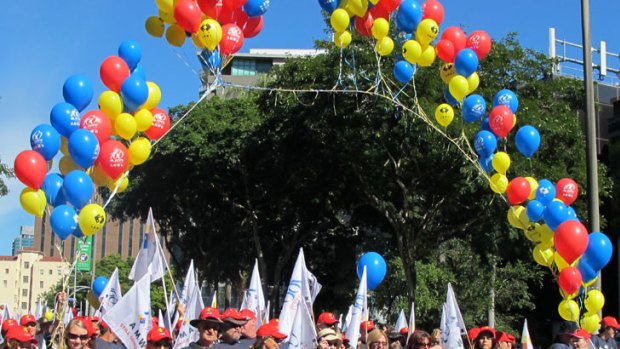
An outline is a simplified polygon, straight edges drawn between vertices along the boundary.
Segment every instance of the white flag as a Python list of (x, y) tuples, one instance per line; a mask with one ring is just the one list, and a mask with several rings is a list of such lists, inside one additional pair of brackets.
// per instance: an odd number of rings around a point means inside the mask
[(407, 321), (405, 315), (404, 310), (401, 309), (398, 318), (394, 327), (395, 331), (399, 331), (404, 328), (408, 328)]
[(530, 337), (527, 323), (527, 319), (525, 319), (521, 338), (521, 348), (524, 349), (533, 349), (533, 344)]
[(38, 301), (36, 304), (36, 309), (34, 313), (35, 318), (38, 319), (42, 318), (43, 316), (43, 306), (42, 301)]
[(450, 282), (448, 286), (446, 302), (444, 305), (442, 316), (442, 321), (440, 325), (441, 333), (442, 347), (454, 349), (465, 348), (462, 339), (462, 335), (466, 335), (467, 331), (454, 294)]
[(307, 268), (305, 264), (304, 250), (300, 248), (299, 254), (293, 270), (291, 278), (283, 304), (279, 318), (279, 332), (289, 336), (294, 318), (298, 306), (297, 295), (300, 294), (302, 299), (312, 315), (312, 305), (322, 286), (318, 282), (316, 278)]
[(155, 228), (155, 222), (153, 216), (152, 209), (149, 210), (146, 226), (146, 231), (143, 238), (143, 244), (135, 260), (129, 275), (129, 279), (136, 281), (141, 279), (143, 275), (150, 274), (150, 279), (152, 283), (163, 277), (167, 271), (167, 267), (164, 255)]
[(255, 260), (254, 268), (251, 276), (249, 288), (246, 292), (240, 309), (248, 309), (252, 311), (256, 314), (257, 321), (256, 322), (256, 328), (260, 327), (263, 322), (262, 318), (262, 314), (265, 308), (265, 299), (263, 293), (262, 285), (260, 277), (258, 265), (258, 261)]
[(185, 348), (191, 343), (198, 340), (199, 333), (197, 329), (190, 324), (190, 320), (198, 319), (202, 308), (202, 303), (201, 294), (199, 288), (193, 286), (186, 308), (184, 319), (174, 345), (173, 349)]
[[(182, 306), (187, 307), (189, 299), (195, 287), (197, 287), (194, 268), (193, 259), (192, 259), (188, 268), (182, 289), (181, 290), (179, 302)], [(179, 319), (179, 315), (178, 312), (175, 316), (173, 323), (171, 327), (175, 327)]]
[(412, 301), (411, 306), (409, 320), (409, 327), (408, 325), (409, 332), (408, 330), (409, 334), (410, 334), (414, 332), (416, 328), (415, 321), (415, 303), (413, 302)]
[(72, 320), (73, 316), (72, 308), (70, 306), (68, 301), (67, 301), (64, 314), (63, 315), (63, 321), (65, 325), (65, 326)]
[(266, 324), (269, 322), (270, 318), (270, 302), (268, 299), (266, 306), (263, 316), (263, 323)]
[(352, 312), (351, 320), (348, 324), (346, 333), (346, 337), (350, 340), (350, 342), (354, 347), (357, 343), (360, 335), (360, 327), (362, 319), (363, 314), (367, 312), (367, 275), (366, 266), (364, 266), (363, 274), (362, 275), (356, 297)]
[(352, 318), (353, 306), (354, 305), (350, 305), (348, 309), (348, 311), (345, 317), (344, 323), (342, 323), (341, 331), (344, 333), (346, 333), (348, 329)]
[(293, 349), (312, 349), (316, 348), (316, 338), (317, 334), (311, 314), (305, 303), (301, 299), (299, 295), (299, 305), (296, 310), (290, 333), (287, 338), (288, 344), (288, 348)]
[(217, 291), (215, 290), (212, 297), (211, 306), (213, 308), (218, 308), (217, 303)]
[(100, 303), (100, 308), (99, 306), (98, 312), (102, 315), (111, 309), (122, 297), (122, 292), (120, 283), (118, 275), (118, 268), (116, 268), (111, 275), (107, 284), (103, 290), (98, 298)]

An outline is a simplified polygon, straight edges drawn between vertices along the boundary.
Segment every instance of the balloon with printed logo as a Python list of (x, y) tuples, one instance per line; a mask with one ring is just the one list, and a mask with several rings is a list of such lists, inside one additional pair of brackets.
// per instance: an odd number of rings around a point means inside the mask
[(71, 104), (64, 102), (60, 102), (55, 105), (52, 109), (50, 113), (50, 118), (51, 124), (63, 137), (69, 138), (72, 132), (79, 128), (80, 116), (79, 111)]
[(493, 106), (504, 105), (509, 107), (513, 113), (516, 113), (518, 109), (519, 103), (518, 99), (516, 95), (513, 91), (507, 89), (503, 89), (498, 92), (494, 97)]
[(75, 208), (81, 208), (89, 202), (94, 192), (94, 185), (91, 178), (83, 171), (79, 170), (73, 170), (66, 175), (63, 182), (63, 191), (66, 198)]
[(515, 139), (515, 143), (517, 148), (522, 154), (528, 158), (531, 158), (538, 148), (539, 148), (541, 139), (538, 130), (534, 127), (530, 125), (525, 125), (518, 130)]
[(567, 205), (571, 205), (578, 197), (579, 189), (577, 183), (573, 180), (569, 178), (563, 178), (558, 181), (555, 187), (556, 189), (556, 195), (555, 197), (559, 199)]
[(527, 211), (527, 215), (530, 220), (531, 221), (536, 222), (542, 219), (545, 208), (541, 202), (537, 200), (531, 200), (528, 204), (526, 209)]
[(152, 16), (148, 17), (145, 23), (145, 28), (148, 34), (149, 34), (154, 37), (160, 38), (162, 37), (164, 33), (165, 27), (164, 23), (162, 19), (156, 16)]
[(171, 25), (174, 25), (178, 28), (182, 30), (183, 29), (178, 26), (177, 26), (172, 12), (174, 12), (171, 10), (170, 12), (166, 11), (162, 11), (161, 8), (158, 12), (158, 16), (162, 19), (164, 23)]
[(364, 267), (366, 267), (367, 279), (367, 286), (369, 290), (374, 290), (383, 280), (386, 274), (387, 270), (387, 265), (383, 257), (379, 254), (375, 252), (368, 252), (361, 256), (357, 264), (357, 270), (358, 278), (361, 278), (363, 273)]
[(123, 103), (121, 98), (119, 94), (113, 91), (104, 91), (99, 97), (98, 102), (99, 108), (110, 120), (114, 120), (123, 110)]
[(31, 148), (43, 156), (45, 160), (52, 160), (59, 150), (61, 145), (61, 135), (51, 125), (45, 124), (40, 124), (33, 129), (30, 136), (30, 140)]
[(401, 60), (396, 63), (393, 70), (394, 75), (397, 80), (402, 83), (408, 83), (413, 77), (415, 69), (410, 63), (404, 60)]
[(505, 138), (512, 129), (514, 125), (515, 117), (511, 110), (506, 106), (495, 106), (491, 111), (489, 115), (489, 125), (494, 134), (501, 138)]
[(400, 31), (409, 32), (415, 32), (419, 24), (422, 20), (423, 14), (422, 9), (418, 2), (414, 0), (403, 0), (396, 12), (396, 24)]
[(66, 102), (72, 105), (80, 111), (84, 110), (90, 103), (93, 97), (93, 86), (89, 79), (83, 75), (72, 75), (67, 79), (63, 85), (63, 97)]
[(456, 76), (456, 72), (452, 63), (445, 63), (440, 69), (440, 75), (442, 80), (445, 84), (449, 84), (450, 81), (452, 77)]
[(126, 62), (121, 57), (117, 56), (110, 56), (105, 59), (102, 63), (100, 67), (100, 77), (105, 86), (111, 90), (115, 92), (119, 92), (123, 83), (130, 75), (130, 69)]
[(556, 196), (556, 191), (555, 187), (552, 182), (546, 179), (544, 179), (538, 182), (538, 187), (535, 198), (539, 201), (545, 205), (551, 203)]
[(555, 249), (566, 262), (570, 264), (572, 263), (584, 253), (587, 248), (588, 242), (588, 232), (585, 226), (580, 222), (572, 220), (569, 220), (562, 223), (555, 229), (554, 242)]
[(433, 20), (439, 25), (441, 24), (444, 18), (444, 9), (442, 5), (439, 1), (435, 0), (427, 0), (422, 4), (423, 20), (429, 18)]
[[(546, 224), (554, 231), (556, 231), (557, 227), (568, 219), (568, 213), (566, 205), (559, 201), (554, 200), (548, 203), (543, 216)], [(540, 199), (536, 198), (540, 201)]]
[(227, 24), (222, 27), (222, 40), (220, 41), (219, 48), (221, 55), (228, 55), (236, 53), (242, 46), (244, 41), (243, 31), (235, 24)]
[(98, 157), (100, 148), (99, 147), (99, 143), (95, 135), (91, 131), (84, 129), (78, 129), (73, 133), (69, 139), (69, 152), (75, 163), (84, 168), (88, 168), (94, 164)]
[(453, 121), (454, 117), (454, 112), (453, 108), (449, 105), (445, 103), (443, 103), (438, 106), (435, 111), (435, 118), (436, 120), (441, 126), (446, 127)]
[(124, 41), (119, 45), (118, 52), (118, 56), (124, 60), (127, 64), (130, 70), (135, 69), (142, 57), (142, 51), (140, 46), (138, 42), (134, 40), (129, 39)]
[(611, 259), (613, 252), (613, 247), (611, 241), (604, 233), (598, 232), (592, 232), (588, 237), (588, 244), (586, 250), (583, 254), (581, 261), (586, 262), (595, 270), (600, 270), (606, 266)]
[(210, 51), (214, 51), (217, 46), (220, 42), (222, 38), (222, 28), (219, 22), (213, 19), (206, 19), (202, 21), (202, 22), (197, 33), (199, 39)]
[(451, 41), (454, 47), (455, 56), (459, 52), (466, 47), (467, 38), (463, 30), (458, 27), (453, 26), (445, 29), (440, 39)]
[(57, 206), (66, 203), (66, 199), (64, 193), (62, 189), (64, 180), (60, 174), (56, 173), (50, 173), (46, 175), (46, 176), (40, 188), (44, 191), (47, 203), (53, 206)]
[(466, 97), (464, 101), (462, 106), (463, 118), (466, 122), (474, 122), (482, 119), (486, 112), (486, 103), (483, 97), (477, 94), (473, 94)]
[(581, 274), (578, 269), (574, 267), (568, 266), (561, 271), (558, 277), (558, 282), (563, 291), (567, 293), (571, 294), (577, 291), (581, 286), (582, 278)]
[(128, 166), (128, 154), (127, 149), (121, 142), (114, 140), (109, 140), (101, 146), (100, 155), (98, 160), (98, 164), (105, 173), (113, 179), (118, 178), (121, 174), (125, 172)]
[(416, 29), (416, 39), (420, 44), (424, 46), (429, 45), (437, 36), (439, 31), (438, 24), (432, 19), (428, 18), (422, 20), (418, 25)]
[(476, 54), (473, 50), (469, 49), (463, 49), (457, 53), (454, 59), (454, 64), (457, 74), (468, 77), (477, 70), (479, 63), (478, 58)]
[(450, 80), (449, 87), (450, 94), (458, 101), (463, 101), (465, 97), (469, 91), (469, 86), (466, 78), (460, 75), (456, 75)]
[(419, 59), (422, 53), (422, 49), (420, 44), (414, 40), (407, 40), (402, 46), (402, 54), (406, 61), (412, 64), (416, 64)]
[(510, 157), (507, 153), (503, 152), (498, 152), (494, 154), (494, 155), (492, 163), (493, 167), (497, 172), (502, 174), (506, 174), (506, 173), (510, 167), (511, 161)]
[(80, 212), (78, 219), (80, 229), (85, 236), (90, 236), (97, 232), (105, 225), (106, 221), (106, 215), (104, 209), (100, 205), (96, 204), (89, 204), (83, 208)]
[(436, 47), (436, 51), (438, 58), (447, 63), (451, 63), (454, 62), (455, 54), (456, 56), (454, 44), (448, 40), (442, 39), (437, 42)]
[(318, 0), (319, 4), (323, 10), (330, 14), (336, 10), (339, 6), (340, 4), (340, 0)]
[(22, 190), (20, 197), (20, 203), (23, 209), (28, 213), (33, 215), (37, 217), (42, 217), (45, 211), (46, 203), (46, 197), (44, 191), (40, 189), (34, 189), (27, 187)]
[(85, 113), (80, 122), (80, 128), (92, 132), (95, 136), (100, 144), (108, 140), (111, 134), (112, 130), (112, 125), (109, 118), (100, 110), (90, 110)]
[(175, 24), (171, 24), (166, 30), (165, 35), (167, 42), (176, 47), (180, 47), (184, 44), (186, 39), (186, 35), (184, 29), (179, 26)]
[(136, 76), (132, 74), (123, 82), (121, 88), (120, 95), (123, 101), (125, 108), (132, 112), (138, 109), (146, 102), (148, 98), (149, 92), (148, 86), (145, 80), (140, 77)]
[(74, 208), (70, 206), (66, 205), (59, 205), (53, 209), (50, 218), (50, 224), (53, 230), (58, 236), (61, 240), (65, 240), (78, 227), (78, 217), (76, 212)]
[(147, 138), (143, 137), (139, 137), (132, 141), (128, 148), (129, 162), (133, 165), (139, 165), (143, 163), (147, 160), (150, 155), (151, 151), (151, 143)]
[(257, 16), (259, 17), (250, 17), (246, 23), (243, 27), (243, 34), (245, 38), (252, 38), (259, 34), (263, 27), (264, 22), (262, 16)]
[(510, 181), (509, 185), (506, 192), (507, 192), (508, 201), (513, 205), (521, 203), (527, 200), (530, 193), (530, 185), (528, 181), (523, 177), (516, 177)]
[(196, 0), (202, 12), (209, 17), (213, 19), (218, 19), (222, 11), (223, 5), (223, 0)]
[(153, 122), (151, 127), (147, 130), (145, 132), (149, 139), (153, 140), (157, 140), (163, 136), (170, 128), (170, 119), (167, 113), (163, 110), (159, 108), (152, 108), (151, 112), (153, 116)]
[(247, 0), (244, 6), (243, 4), (243, 9), (249, 17), (257, 17), (262, 15), (266, 13), (270, 6), (270, 0)]
[(558, 313), (564, 320), (574, 322), (578, 321), (580, 312), (579, 309), (579, 305), (573, 300), (565, 300), (567, 299), (561, 301), (558, 307)]
[(45, 178), (47, 171), (47, 164), (45, 158), (37, 152), (33, 150), (24, 150), (17, 155), (14, 162), (14, 171), (16, 176), (22, 183), (31, 188), (35, 189), (39, 189)]
[(483, 130), (479, 131), (474, 139), (474, 148), (477, 153), (480, 157), (485, 158), (490, 156), (494, 153), (497, 148), (497, 139), (492, 133), (488, 131)]
[(173, 13), (175, 19), (178, 25), (186, 31), (190, 33), (195, 33), (198, 29), (202, 20), (202, 14), (198, 5), (195, 0), (176, 0)]
[(479, 60), (484, 59), (491, 49), (492, 43), (491, 39), (487, 32), (482, 30), (478, 30), (471, 33), (467, 38), (466, 43), (466, 47), (470, 48), (476, 52)]

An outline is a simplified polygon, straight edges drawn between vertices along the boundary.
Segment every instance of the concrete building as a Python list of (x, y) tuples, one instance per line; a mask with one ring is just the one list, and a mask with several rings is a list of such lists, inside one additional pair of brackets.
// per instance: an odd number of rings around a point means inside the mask
[(12, 256), (16, 256), (22, 249), (26, 248), (33, 247), (34, 241), (34, 227), (30, 226), (21, 226), (20, 235), (13, 240), (12, 247)]
[(46, 257), (40, 252), (32, 248), (24, 248), (13, 256), (0, 256), (0, 304), (7, 304), (13, 314), (24, 314), (33, 312), (38, 299), (64, 276), (70, 274), (70, 264), (62, 261), (61, 257)]

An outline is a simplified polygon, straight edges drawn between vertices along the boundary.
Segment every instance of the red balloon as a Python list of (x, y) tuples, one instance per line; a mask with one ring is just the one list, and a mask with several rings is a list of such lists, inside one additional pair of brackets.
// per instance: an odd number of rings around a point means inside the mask
[(200, 24), (202, 20), (202, 14), (198, 5), (195, 0), (178, 0), (174, 8), (174, 17), (178, 25), (182, 27), (186, 31), (192, 33), (196, 33), (199, 28)]
[(15, 174), (20, 181), (27, 186), (34, 189), (40, 189), (47, 173), (47, 164), (45, 158), (37, 152), (33, 150), (26, 150), (19, 153), (15, 159), (14, 164), (14, 170)]
[(437, 42), (436, 47), (437, 56), (443, 61), (447, 63), (453, 63), (455, 56), (455, 48), (452, 42), (448, 40), (442, 39)]
[(389, 11), (378, 5), (382, 3), (383, 2), (379, 2), (377, 5), (368, 10), (368, 11), (374, 19), (380, 18), (389, 19), (391, 11)]
[(223, 0), (223, 7), (232, 10), (240, 10), (243, 5), (248, 1), (246, 0)]
[(446, 28), (441, 37), (442, 40), (447, 40), (452, 42), (454, 46), (455, 56), (461, 50), (466, 47), (467, 38), (463, 30), (457, 27), (454, 26)]
[(101, 146), (99, 155), (97, 162), (101, 169), (109, 176), (113, 179), (116, 179), (124, 173), (128, 167), (129, 161), (127, 148), (121, 142), (114, 140), (108, 140)]
[(95, 135), (98, 140), (99, 144), (103, 144), (107, 141), (111, 134), (112, 126), (111, 122), (105, 114), (99, 110), (92, 110), (86, 112), (80, 121), (80, 128), (85, 129), (91, 131)]
[(372, 35), (371, 30), (374, 19), (373, 15), (372, 15), (371, 11), (367, 11), (364, 17), (355, 17), (355, 27), (360, 34), (360, 35), (368, 37)]
[(585, 252), (589, 240), (587, 228), (580, 222), (575, 220), (567, 220), (562, 223), (556, 228), (554, 238), (554, 246), (559, 255), (569, 264), (573, 263), (578, 258)]
[(475, 51), (480, 61), (490, 52), (492, 46), (492, 42), (490, 37), (487, 32), (480, 30), (471, 33), (467, 38), (467, 42), (466, 47), (470, 48)]
[(442, 5), (439, 1), (435, 0), (428, 0), (422, 4), (423, 14), (423, 20), (428, 18), (432, 19), (439, 25), (441, 24), (444, 18), (444, 9)]
[(489, 115), (489, 125), (491, 129), (497, 136), (504, 139), (514, 126), (515, 120), (514, 115), (508, 106), (502, 105), (494, 107)]
[(219, 17), (218, 21), (222, 26), (226, 24), (236, 23), (239, 27), (243, 27), (244, 24), (248, 21), (248, 17), (244, 10), (239, 9), (231, 10), (224, 7)]
[(380, 7), (384, 10), (389, 14), (397, 8), (401, 4), (402, 0), (380, 0), (375, 7), (372, 8)]
[(563, 202), (567, 205), (571, 205), (577, 198), (579, 193), (579, 188), (576, 182), (569, 178), (563, 178), (557, 182), (556, 187), (556, 198), (560, 199)]
[(568, 266), (564, 268), (560, 273), (558, 277), (558, 282), (561, 289), (568, 294), (571, 294), (579, 290), (582, 282), (582, 276), (580, 272), (577, 268)]
[(118, 93), (120, 91), (122, 84), (126, 78), (130, 76), (130, 70), (126, 62), (121, 58), (117, 56), (110, 56), (105, 59), (102, 63), (100, 67), (100, 77), (105, 86), (109, 88), (109, 89)]
[(512, 179), (509, 184), (506, 191), (509, 201), (511, 205), (516, 205), (526, 201), (531, 191), (531, 189), (529, 181), (523, 177), (517, 177)]
[(242, 30), (238, 26), (234, 24), (227, 24), (222, 26), (222, 38), (219, 45), (221, 55), (227, 55), (236, 53), (243, 45), (244, 38)]
[(198, 5), (204, 14), (213, 19), (218, 19), (221, 13), (223, 5), (223, 0), (197, 0)]
[(257, 16), (259, 17), (254, 17), (248, 18), (247, 22), (243, 28), (243, 33), (245, 38), (250, 38), (254, 37), (259, 34), (263, 27), (263, 17), (261, 16)]
[(161, 138), (170, 128), (170, 119), (167, 113), (163, 110), (159, 108), (152, 108), (151, 112), (153, 116), (153, 122), (150, 128), (145, 131), (145, 133), (149, 139), (153, 140), (157, 140)]

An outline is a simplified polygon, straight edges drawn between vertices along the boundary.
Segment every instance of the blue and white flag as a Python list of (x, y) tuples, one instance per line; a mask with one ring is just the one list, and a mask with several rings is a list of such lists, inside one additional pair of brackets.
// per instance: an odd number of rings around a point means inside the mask
[(317, 334), (311, 314), (304, 301), (300, 301), (296, 311), (289, 336), (287, 338), (289, 349), (313, 349), (317, 347), (316, 338)]
[(440, 327), (441, 332), (442, 348), (460, 349), (464, 349), (464, 344), (462, 338), (463, 335), (467, 335), (467, 330), (465, 325), (454, 293), (450, 283), (448, 285), (446, 303), (444, 304)]
[(107, 284), (103, 290), (98, 298), (100, 303), (100, 306), (97, 312), (98, 314), (103, 315), (115, 305), (122, 297), (122, 292), (120, 283), (118, 275), (118, 268), (116, 268), (111, 275)]
[(256, 327), (257, 329), (262, 325), (263, 321), (263, 313), (265, 309), (266, 305), (265, 298), (263, 294), (262, 284), (261, 282), (258, 265), (258, 261), (256, 259), (255, 263), (254, 268), (252, 273), (248, 290), (246, 292), (240, 309), (248, 309), (254, 312), (256, 316)]
[(360, 327), (364, 314), (367, 314), (367, 271), (365, 265), (364, 268), (353, 307), (351, 319), (347, 327), (346, 336), (349, 340), (352, 345), (356, 345), (358, 341), (360, 334)]
[(150, 282), (155, 282), (164, 276), (167, 271), (167, 266), (164, 254), (162, 249), (156, 232), (152, 209), (149, 209), (146, 225), (146, 231), (143, 238), (143, 244), (135, 260), (128, 279), (136, 281), (141, 279), (143, 275), (150, 274)]

